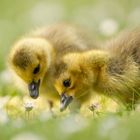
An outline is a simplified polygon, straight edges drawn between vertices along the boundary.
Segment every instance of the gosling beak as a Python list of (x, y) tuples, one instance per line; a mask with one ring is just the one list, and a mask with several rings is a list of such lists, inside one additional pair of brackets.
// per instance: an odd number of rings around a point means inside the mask
[(36, 81), (38, 82), (34, 82), (34, 81), (29, 84), (28, 87), (30, 96), (34, 99), (36, 99), (39, 95), (39, 90), (40, 80)]
[(64, 93), (62, 95), (61, 93), (60, 104), (60, 110), (61, 112), (65, 110), (71, 102), (72, 102), (73, 98), (72, 96), (69, 96)]

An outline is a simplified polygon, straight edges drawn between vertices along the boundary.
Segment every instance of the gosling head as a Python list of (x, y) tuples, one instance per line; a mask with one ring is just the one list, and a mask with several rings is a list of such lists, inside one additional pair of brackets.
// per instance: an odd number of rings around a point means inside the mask
[(62, 60), (62, 62), (60, 62), (56, 68), (55, 80), (54, 85), (60, 96), (60, 111), (62, 111), (66, 109), (72, 101), (75, 98), (79, 98), (84, 95), (90, 90), (90, 85), (93, 81), (92, 77), (93, 78), (91, 74), (92, 74), (90, 70), (86, 67), (85, 68), (84, 61), (83, 63), (81, 56), (80, 58), (80, 54), (76, 53), (77, 54), (72, 53), (65, 56), (64, 57)]
[(13, 46), (9, 56), (9, 63), (11, 67), (21, 79), (27, 83), (29, 91), (31, 97), (35, 99), (39, 96), (39, 88), (42, 80), (50, 65), (50, 50), (51, 46), (45, 39), (39, 38), (25, 38), (20, 40)]

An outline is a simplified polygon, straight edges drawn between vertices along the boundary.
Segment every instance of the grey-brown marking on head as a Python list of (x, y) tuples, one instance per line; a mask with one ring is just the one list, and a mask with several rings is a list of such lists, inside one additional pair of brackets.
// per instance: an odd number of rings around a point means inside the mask
[(29, 54), (30, 53), (27, 53), (26, 49), (22, 48), (20, 50), (15, 53), (12, 61), (14, 65), (19, 67), (25, 70), (28, 65), (31, 64), (31, 58)]
[(60, 74), (67, 70), (67, 66), (66, 63), (65, 63), (62, 61), (57, 62), (56, 60), (55, 66), (54, 73), (53, 73), (56, 78), (58, 78)]

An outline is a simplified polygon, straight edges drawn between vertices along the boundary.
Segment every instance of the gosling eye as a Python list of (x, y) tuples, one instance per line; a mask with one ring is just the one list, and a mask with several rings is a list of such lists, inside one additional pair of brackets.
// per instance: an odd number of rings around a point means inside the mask
[(71, 83), (70, 79), (67, 79), (63, 81), (63, 85), (66, 87), (70, 87)]
[(40, 69), (40, 65), (38, 63), (37, 67), (35, 67), (34, 71), (33, 69), (33, 74), (37, 74), (38, 73)]

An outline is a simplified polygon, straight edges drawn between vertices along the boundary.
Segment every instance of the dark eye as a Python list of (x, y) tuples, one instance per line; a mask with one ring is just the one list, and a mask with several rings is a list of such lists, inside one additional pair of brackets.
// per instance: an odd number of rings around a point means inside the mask
[(65, 80), (63, 81), (63, 85), (66, 87), (70, 87), (71, 83), (70, 79)]
[(33, 74), (37, 74), (38, 73), (40, 69), (40, 65), (38, 63), (38, 66), (33, 70)]

